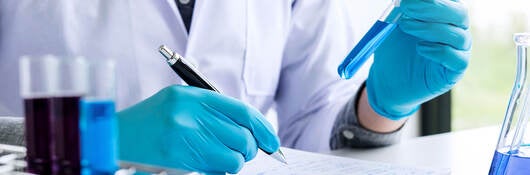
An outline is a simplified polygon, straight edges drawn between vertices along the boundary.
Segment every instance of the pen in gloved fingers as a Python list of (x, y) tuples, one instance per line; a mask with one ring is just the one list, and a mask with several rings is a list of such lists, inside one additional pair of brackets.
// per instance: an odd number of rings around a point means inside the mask
[[(170, 66), (188, 85), (201, 88), (211, 90), (220, 93), (220, 91), (215, 88), (199, 71), (195, 69), (195, 67), (184, 59), (183, 57), (167, 48), (167, 47), (163, 45), (159, 47), (159, 52), (165, 57), (167, 62)], [(275, 159), (287, 165), (287, 163), (283, 154), (279, 148), (275, 153), (270, 153), (259, 148), (261, 150), (269, 155)]]

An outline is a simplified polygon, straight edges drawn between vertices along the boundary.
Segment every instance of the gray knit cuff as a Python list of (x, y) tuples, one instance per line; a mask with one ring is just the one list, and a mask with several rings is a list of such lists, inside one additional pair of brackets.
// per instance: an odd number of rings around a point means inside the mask
[(23, 146), (25, 145), (24, 130), (24, 118), (20, 117), (0, 117), (0, 143), (3, 144), (14, 145)]
[(365, 148), (378, 147), (390, 145), (399, 142), (400, 137), (401, 133), (401, 128), (395, 131), (388, 133), (381, 133), (372, 131), (365, 128), (359, 124), (358, 119), (357, 112), (356, 108), (362, 91), (366, 85), (363, 84), (357, 93), (343, 108), (338, 115), (333, 127), (332, 132), (330, 143), (330, 147), (332, 150), (337, 149), (348, 147), (353, 148)]

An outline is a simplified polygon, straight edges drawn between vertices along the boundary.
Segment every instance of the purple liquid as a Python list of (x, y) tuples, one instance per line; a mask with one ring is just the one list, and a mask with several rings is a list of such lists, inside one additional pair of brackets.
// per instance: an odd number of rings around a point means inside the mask
[(389, 35), (397, 26), (396, 24), (392, 23), (383, 22), (378, 20), (363, 37), (355, 47), (351, 51), (344, 60), (338, 67), (338, 72), (341, 77), (347, 79), (351, 78), (374, 52), (379, 46)]
[(496, 151), (490, 168), (489, 175), (523, 175), (530, 174), (530, 158), (528, 157), (517, 157), (519, 156), (503, 153), (499, 153), (501, 152)]
[(24, 99), (25, 108), (26, 142), (27, 151), (28, 171), (35, 174), (51, 174), (68, 175), (73, 174), (77, 175), (81, 173), (80, 158), (79, 121), (79, 103), (80, 97), (76, 96), (70, 97), (58, 97), (38, 98)]
[(51, 98), (36, 98), (32, 99), (24, 99), (25, 115), (25, 135), (27, 152), (26, 153), (26, 158), (28, 165), (28, 172), (35, 174), (52, 174), (52, 161), (51, 157), (53, 149), (51, 135), (51, 121), (52, 115)]
[(53, 137), (55, 140), (55, 145), (54, 153), (58, 168), (57, 173), (60, 175), (78, 175), (81, 173), (80, 154), (80, 142), (79, 119), (80, 97), (58, 97), (53, 99), (55, 114), (53, 119), (54, 123), (54, 133)]

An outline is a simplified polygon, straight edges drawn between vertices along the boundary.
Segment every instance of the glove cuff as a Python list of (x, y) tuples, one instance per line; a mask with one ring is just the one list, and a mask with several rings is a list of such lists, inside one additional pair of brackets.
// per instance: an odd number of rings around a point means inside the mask
[(376, 113), (382, 116), (391, 120), (395, 120), (396, 121), (407, 117), (413, 114), (419, 110), (420, 105), (417, 105), (411, 108), (409, 107), (396, 107), (400, 109), (387, 109), (390, 108), (394, 108), (388, 104), (381, 104), (381, 102), (377, 100), (378, 98), (373, 88), (373, 84), (372, 86), (369, 80), (366, 83), (367, 95), (367, 99), (369, 104)]

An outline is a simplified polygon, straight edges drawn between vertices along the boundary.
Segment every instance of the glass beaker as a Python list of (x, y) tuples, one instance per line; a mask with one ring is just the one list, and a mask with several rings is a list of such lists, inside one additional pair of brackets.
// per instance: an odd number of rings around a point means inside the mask
[(20, 73), (21, 95), (24, 100), (25, 122), (25, 131), (27, 154), (28, 172), (36, 174), (60, 174), (64, 175), (80, 173), (79, 107), (79, 102), (81, 97), (86, 91), (86, 64), (82, 58), (58, 57), (50, 55), (44, 56), (25, 56), (20, 59)]
[(88, 89), (88, 93), (81, 99), (81, 114), (80, 125), (82, 145), (82, 158), (83, 172), (92, 175), (111, 175), (118, 170), (117, 157), (117, 123), (115, 115), (115, 65), (113, 60), (93, 60), (89, 62), (89, 69), (88, 78), (89, 82)]
[(527, 69), (528, 65), (527, 54), (527, 50), (530, 45), (530, 33), (518, 33), (514, 35), (514, 39), (516, 46), (517, 58), (516, 77), (512, 92), (505, 115), (505, 117), (492, 162), (489, 173), (491, 175), (524, 174), (528, 174), (530, 171), (530, 130), (526, 130), (529, 124), (530, 107), (529, 92), (528, 72)]

